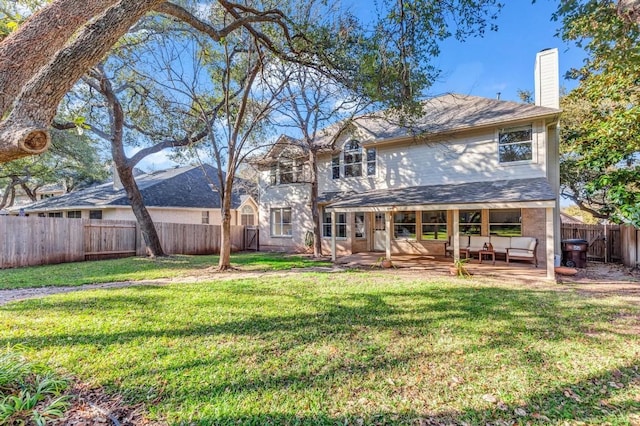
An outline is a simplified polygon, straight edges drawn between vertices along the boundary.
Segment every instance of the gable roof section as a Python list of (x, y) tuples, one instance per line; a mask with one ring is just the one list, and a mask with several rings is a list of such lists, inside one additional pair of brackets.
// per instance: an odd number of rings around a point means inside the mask
[[(452, 94), (446, 94), (423, 102), (422, 114), (418, 117), (413, 118), (409, 117), (406, 124), (397, 117), (381, 115), (377, 116), (365, 116), (354, 119), (356, 136), (363, 142), (368, 144), (385, 142), (393, 140), (417, 137), (421, 135), (435, 135), (487, 127), (495, 127), (519, 121), (530, 120), (558, 115), (562, 110), (509, 101), (500, 100), (468, 95)], [(317, 143), (326, 147), (331, 135), (325, 131), (326, 136), (318, 138)]]
[[(220, 201), (219, 194), (213, 191), (209, 184), (218, 182), (217, 172), (215, 168), (208, 165), (202, 166), (190, 166), (174, 168), (136, 176), (136, 181), (141, 192), (145, 206), (150, 207), (196, 208), (211, 209), (220, 208)], [(110, 182), (82, 190), (55, 197), (45, 199), (24, 207), (26, 211), (33, 211), (75, 208), (94, 208), (114, 206), (130, 206), (129, 202), (124, 189), (115, 189), (113, 183)], [(234, 191), (232, 202), (232, 208), (237, 208), (241, 202), (242, 191)]]
[(540, 202), (541, 207), (549, 202), (555, 202), (555, 195), (546, 178), (532, 178), (528, 179), (502, 180), (487, 182), (423, 186), (368, 191), (363, 193), (357, 193), (329, 194), (331, 199), (324, 197), (322, 201), (331, 203), (326, 207), (330, 211), (358, 211), (358, 209), (387, 211), (394, 208), (436, 206), (467, 205), (472, 204), (485, 205), (490, 204), (533, 203)]

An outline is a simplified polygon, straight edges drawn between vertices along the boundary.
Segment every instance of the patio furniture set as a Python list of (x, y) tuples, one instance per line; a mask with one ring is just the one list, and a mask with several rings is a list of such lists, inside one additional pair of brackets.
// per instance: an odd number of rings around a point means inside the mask
[[(503, 256), (508, 264), (512, 260), (524, 260), (532, 262), (536, 267), (538, 266), (537, 253), (537, 248), (538, 242), (537, 238), (518, 236), (513, 237), (495, 236), (475, 236), (461, 235), (459, 239), (460, 255), (466, 258), (472, 258), (477, 254), (480, 263), (482, 263), (484, 257), (490, 257), (495, 266), (495, 261), (496, 255)], [(445, 248), (446, 254), (453, 253), (453, 246), (450, 239)]]

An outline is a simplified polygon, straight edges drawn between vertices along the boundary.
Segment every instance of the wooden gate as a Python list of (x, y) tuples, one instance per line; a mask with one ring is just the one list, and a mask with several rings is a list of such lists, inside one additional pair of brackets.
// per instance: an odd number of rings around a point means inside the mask
[(91, 220), (84, 220), (84, 248), (85, 260), (93, 260), (122, 257), (135, 256), (138, 242), (137, 237), (136, 223), (129, 221), (113, 221)]
[(250, 250), (259, 251), (259, 231), (257, 227), (253, 227), (247, 226), (245, 229), (245, 250)]
[(597, 225), (575, 224), (562, 224), (562, 229), (561, 236), (562, 240), (569, 239), (582, 239), (588, 242), (587, 260), (612, 263), (617, 263), (622, 262), (622, 249), (620, 227), (619, 225)]

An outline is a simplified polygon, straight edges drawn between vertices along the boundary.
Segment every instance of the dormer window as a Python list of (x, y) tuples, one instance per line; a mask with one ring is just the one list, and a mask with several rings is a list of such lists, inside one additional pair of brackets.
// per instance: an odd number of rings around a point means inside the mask
[(303, 173), (302, 164), (292, 159), (280, 159), (277, 164), (272, 164), (270, 171), (270, 181), (271, 185), (289, 184), (303, 181)]
[(369, 148), (364, 151), (361, 145), (357, 140), (350, 140), (344, 146), (342, 153), (335, 155), (332, 159), (332, 179), (336, 179), (354, 177), (359, 177), (363, 176), (363, 170), (366, 170), (366, 175), (371, 176), (375, 176), (376, 172), (376, 152), (375, 148)]
[(500, 129), (498, 139), (499, 161), (502, 163), (524, 161), (530, 161), (533, 157), (533, 134), (531, 125), (515, 127)]

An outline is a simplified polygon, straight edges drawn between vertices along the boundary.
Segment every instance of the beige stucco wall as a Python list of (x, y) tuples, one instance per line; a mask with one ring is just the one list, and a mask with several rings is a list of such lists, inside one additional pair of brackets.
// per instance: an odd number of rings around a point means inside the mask
[[(318, 176), (320, 193), (349, 191), (360, 192), (378, 189), (431, 185), (545, 177), (555, 179), (556, 174), (547, 172), (547, 164), (557, 165), (557, 155), (546, 150), (548, 134), (547, 124), (544, 120), (514, 122), (504, 126), (511, 127), (532, 124), (533, 132), (533, 159), (529, 161), (509, 163), (500, 163), (498, 153), (498, 128), (469, 131), (438, 140), (420, 140), (402, 144), (377, 146), (376, 176), (331, 179), (331, 155), (324, 155), (319, 158)], [(279, 249), (295, 251), (305, 251), (304, 240), (306, 232), (312, 230), (308, 184), (269, 185), (270, 173), (268, 169), (259, 173), (260, 185), (260, 243), (262, 250)], [(538, 253), (540, 261), (544, 261), (545, 246), (545, 209), (523, 209), (523, 235), (536, 237), (539, 241)], [(411, 253), (429, 255), (443, 255), (445, 246), (443, 241), (419, 240), (392, 240), (392, 253)], [(348, 215), (348, 239), (337, 241), (338, 254), (373, 250), (372, 233), (373, 214), (367, 214), (368, 239), (356, 241), (353, 237), (353, 214)], [(270, 237), (270, 209), (289, 206), (292, 210), (293, 234), (291, 238)], [(489, 235), (488, 211), (484, 211), (482, 217), (482, 235)], [(323, 239), (323, 253), (330, 254), (330, 239)], [(420, 230), (420, 218), (418, 213), (417, 226)], [(551, 128), (552, 139), (557, 137)], [(451, 212), (448, 221), (452, 223)]]
[[(260, 237), (260, 250), (280, 250), (301, 252), (306, 250), (304, 239), (307, 231), (312, 231), (313, 227), (310, 205), (310, 188), (308, 184), (298, 183), (272, 186), (264, 184), (269, 181), (269, 171), (261, 172), (260, 183), (259, 222)], [(291, 208), (292, 226), (292, 237), (271, 236), (270, 217), (272, 208)]]
[(544, 121), (511, 123), (506, 127), (533, 124), (533, 160), (529, 161), (509, 163), (500, 163), (498, 155), (498, 128), (468, 132), (433, 141), (418, 140), (399, 145), (383, 146), (377, 147), (377, 175), (372, 176), (332, 179), (331, 168), (331, 155), (325, 155), (320, 158), (318, 170), (319, 192), (348, 191), (362, 192), (370, 190), (413, 186), (480, 182), (490, 179), (494, 180), (545, 177), (547, 156), (546, 149), (546, 128)]
[[(202, 211), (209, 211), (209, 224), (218, 226), (221, 222), (221, 213), (219, 209), (210, 210), (202, 209), (174, 208), (165, 208), (147, 207), (148, 210), (154, 222), (180, 223), (189, 224), (202, 224)], [(91, 210), (102, 210), (102, 220), (123, 220), (136, 221), (135, 217), (130, 207), (118, 207), (116, 208), (96, 208)], [(83, 219), (90, 219), (90, 210), (86, 209), (71, 208), (63, 211), (63, 217), (67, 217), (67, 211), (75, 211), (80, 210)], [(239, 225), (240, 218), (236, 210), (231, 211), (232, 218), (231, 225)], [(29, 214), (37, 215), (37, 212)]]

